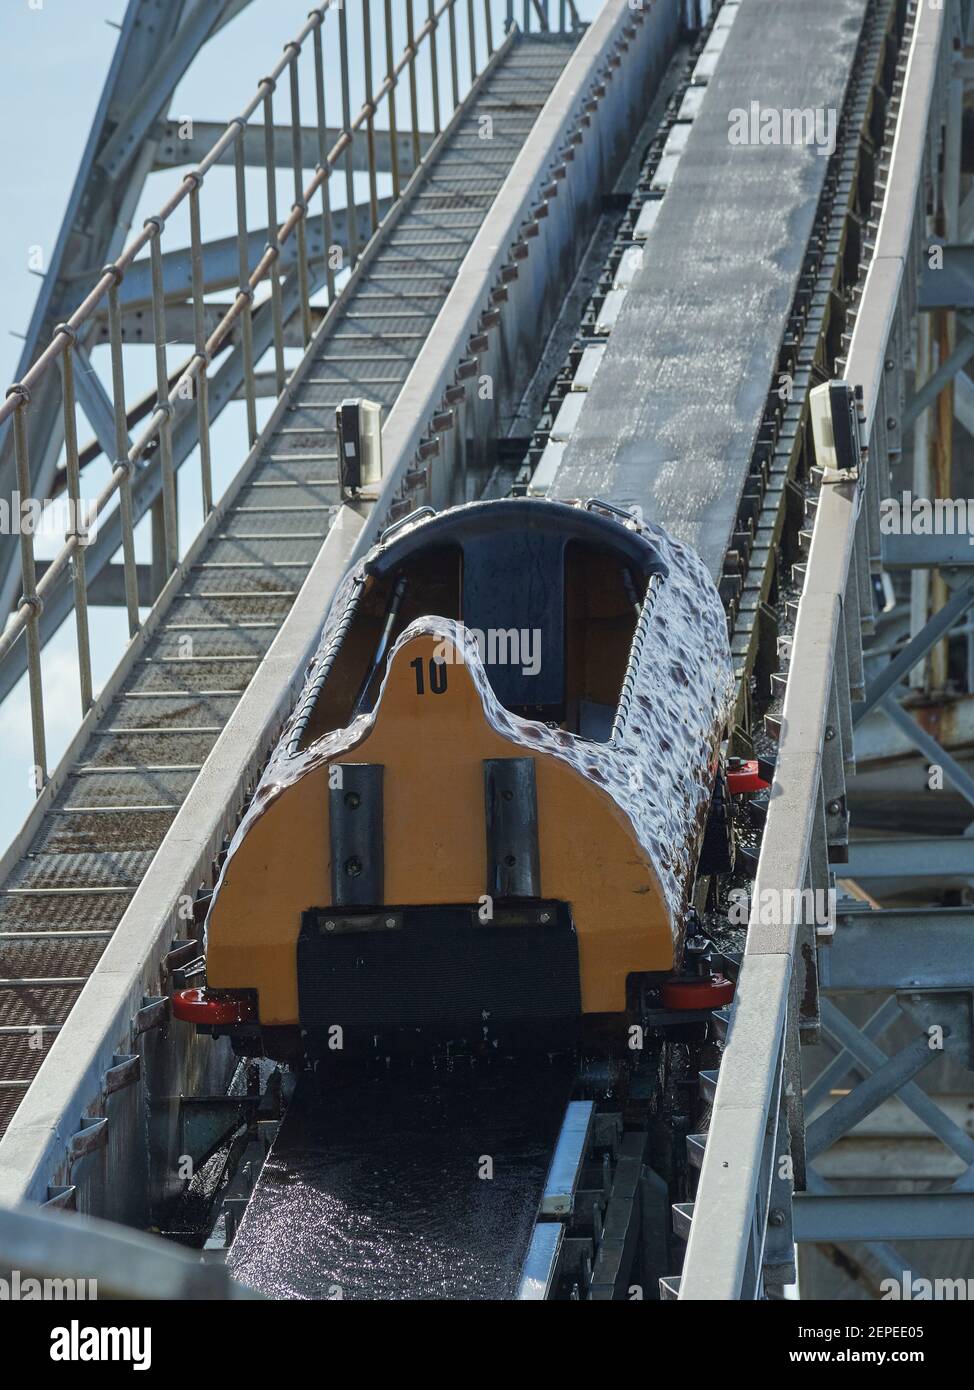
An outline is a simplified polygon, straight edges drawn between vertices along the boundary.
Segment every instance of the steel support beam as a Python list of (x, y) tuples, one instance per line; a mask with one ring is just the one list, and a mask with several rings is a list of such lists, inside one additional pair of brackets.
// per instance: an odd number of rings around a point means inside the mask
[[(88, 606), (124, 607), (126, 602), (124, 568), (121, 564), (108, 564), (88, 586)], [(140, 606), (151, 607), (157, 595), (154, 590), (152, 565), (148, 564), (137, 564), (136, 573)], [(38, 581), (42, 577), (50, 562), (40, 561), (36, 564)]]
[[(928, 257), (920, 282), (919, 308), (926, 311), (953, 310), (960, 312), (974, 310), (974, 245), (961, 243), (941, 245), (942, 265), (938, 267), (930, 266)], [(974, 201), (970, 192), (959, 210), (962, 233), (973, 225), (974, 213)]]
[(954, 379), (954, 405), (955, 417), (969, 435), (974, 437), (974, 382), (966, 371), (960, 371)]
[(848, 864), (842, 866), (843, 877), (865, 881), (923, 879), (974, 878), (974, 838), (958, 836), (953, 838), (900, 838), (855, 841), (850, 847)]
[[(844, 1047), (840, 1047), (835, 1056), (805, 1089), (804, 1098), (806, 1113), (811, 1113), (822, 1103), (832, 1090), (841, 1087), (847, 1076), (853, 1073), (860, 1076), (864, 1072)], [(860, 1029), (862, 1037), (875, 1042), (899, 1015), (898, 1000), (894, 997), (889, 997)], [(821, 970), (828, 965), (835, 942), (834, 936), (831, 945), (820, 953), (820, 986), (823, 992), (828, 992)]]
[[(226, 127), (223, 123), (201, 120), (182, 121), (171, 120), (164, 122), (156, 153), (154, 169), (158, 170), (198, 164), (213, 146)], [(243, 149), (245, 166), (265, 169), (265, 133), (262, 126), (251, 126), (245, 131)], [(277, 125), (274, 129), (274, 159), (277, 167), (288, 167), (292, 158), (292, 129), (290, 125)], [(317, 127), (303, 127), (301, 133), (301, 152), (303, 169), (312, 170), (320, 160)], [(412, 131), (407, 131), (397, 136), (399, 171), (407, 178), (413, 171)], [(368, 147), (365, 132), (356, 131), (352, 141), (353, 170), (361, 172), (368, 171)], [(377, 143), (376, 172), (391, 172), (391, 150), (387, 132), (383, 132), (384, 138)], [(326, 150), (331, 150), (343, 133), (341, 127), (328, 127), (326, 134)], [(421, 132), (419, 136), (421, 157), (425, 155), (435, 139), (433, 132)], [(233, 152), (229, 149), (217, 163), (233, 166)]]
[(926, 1035), (921, 1035), (886, 1061), (853, 1089), (840, 1098), (808, 1126), (806, 1133), (806, 1153), (809, 1161), (822, 1154), (876, 1108), (895, 1094), (938, 1057)]
[[(237, 286), (240, 280), (238, 243), (235, 235), (203, 244), (203, 284), (207, 294)], [(167, 305), (188, 300), (192, 293), (191, 251), (188, 246), (162, 254), (163, 284)], [(142, 258), (130, 267), (119, 288), (119, 302), (123, 310), (146, 309), (151, 305), (151, 272), (148, 258)], [(326, 251), (320, 218), (312, 217), (306, 231), (308, 255), (312, 261), (323, 261)], [(251, 268), (257, 264), (267, 245), (267, 231), (263, 228), (250, 233), (248, 239), (248, 263)], [(332, 212), (334, 244), (347, 250), (348, 244), (346, 210), (340, 209)], [(288, 274), (297, 264), (296, 240), (291, 237), (282, 248), (278, 263), (281, 276)], [(360, 241), (363, 245), (371, 234), (369, 205), (356, 208)], [(385, 217), (392, 205), (392, 199), (383, 199), (379, 203), (380, 216)], [(151, 341), (151, 317), (145, 328), (146, 341)], [(166, 323), (168, 332), (171, 321), (167, 312)]]
[[(195, 328), (195, 309), (190, 303), (181, 303), (168, 306), (166, 313), (167, 341), (172, 344), (193, 344)], [(142, 309), (131, 309), (122, 314), (122, 341), (127, 345), (153, 346), (151, 323)], [(209, 334), (213, 332), (232, 306), (226, 302), (209, 302), (204, 306), (202, 315), (205, 333)], [(283, 326), (283, 343), (285, 347), (304, 349), (302, 321), (295, 315)], [(242, 332), (239, 320), (233, 327), (224, 345), (236, 345), (242, 341)], [(325, 314), (325, 309), (312, 307), (310, 313), (312, 330), (316, 331)], [(103, 324), (101, 335), (104, 341), (108, 340), (107, 324)]]
[(117, 461), (113, 404), (86, 351), (79, 346), (76, 350), (75, 390), (78, 400), (104, 454), (113, 461)]
[(236, 0), (198, 0), (195, 6), (161, 50), (156, 42), (151, 60), (145, 67), (145, 77), (117, 121), (116, 129), (97, 154), (97, 164), (113, 180), (119, 178), (133, 159), (143, 141), (166, 108), (176, 87), (200, 50), (226, 17), (227, 11), (232, 5), (236, 14), (243, 6)]
[(952, 535), (947, 534), (923, 535), (919, 534), (901, 535), (886, 535), (882, 537), (881, 551), (882, 567), (887, 570), (946, 569), (974, 567), (974, 534), (962, 532)]
[(949, 1192), (898, 1195), (796, 1194), (793, 1206), (795, 1240), (800, 1243), (907, 1240), (965, 1240), (974, 1238), (974, 1194)]
[[(836, 932), (827, 949), (819, 952), (820, 985), (829, 994), (916, 989), (937, 990), (974, 989), (974, 961), (970, 947), (974, 937), (974, 908), (906, 908), (838, 913)], [(896, 1014), (895, 1002), (889, 1003), (890, 1019)], [(839, 1084), (843, 1077), (835, 1075), (835, 1084)]]

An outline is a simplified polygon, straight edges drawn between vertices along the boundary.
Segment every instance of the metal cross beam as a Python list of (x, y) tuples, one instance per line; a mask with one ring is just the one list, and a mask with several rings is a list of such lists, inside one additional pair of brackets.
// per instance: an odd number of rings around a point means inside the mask
[(859, 881), (924, 879), (965, 879), (974, 877), (974, 838), (957, 836), (950, 838), (896, 838), (856, 841), (850, 847), (848, 863), (841, 868), (844, 876)]
[[(207, 294), (239, 285), (239, 245), (236, 235), (204, 243), (202, 247), (204, 289)], [(187, 300), (192, 293), (191, 247), (181, 247), (165, 253), (161, 256), (164, 296), (168, 304)], [(132, 264), (119, 288), (119, 303), (123, 310), (142, 309), (150, 306), (152, 293), (150, 260), (144, 257)], [(348, 221), (345, 208), (332, 211), (332, 245), (343, 249), (342, 265), (348, 262)], [(320, 218), (313, 218), (307, 230), (307, 252), (311, 261), (323, 261), (327, 251)], [(267, 229), (251, 231), (247, 239), (248, 266), (255, 267), (268, 243)], [(287, 274), (298, 262), (294, 240), (285, 243), (278, 261), (280, 274)], [(356, 207), (359, 240), (364, 244), (371, 234), (370, 210), (367, 204)], [(380, 216), (384, 218), (392, 205), (392, 199), (382, 199), (379, 204)]]
[[(191, 344), (194, 340), (196, 313), (192, 304), (181, 302), (168, 306), (166, 316), (167, 339), (169, 343)], [(152, 329), (143, 310), (133, 309), (121, 314), (122, 341), (126, 344), (152, 346)], [(202, 317), (205, 330), (208, 334), (213, 333), (231, 307), (230, 303), (217, 301), (205, 304)], [(283, 326), (283, 343), (285, 347), (304, 349), (303, 325), (296, 316)], [(324, 315), (325, 310), (311, 306), (311, 330), (316, 330)], [(108, 324), (101, 324), (97, 341), (104, 343), (109, 341)], [(229, 343), (236, 344), (241, 341), (241, 329), (235, 325), (229, 336)]]
[[(974, 910), (963, 908), (897, 908), (838, 913), (836, 932), (828, 949), (820, 954), (820, 984), (829, 994), (906, 990), (911, 988), (945, 990), (971, 988), (974, 977), (969, 948), (974, 935)], [(880, 1012), (889, 1011), (883, 1026), (898, 1014), (893, 999)], [(820, 1097), (818, 1078), (805, 1102), (815, 1104)], [(869, 1037), (878, 1036), (878, 1031), (869, 1026), (862, 1032)], [(833, 1084), (840, 1084), (842, 1077), (833, 1073)]]
[(150, 63), (145, 67), (143, 80), (118, 119), (115, 130), (99, 151), (96, 164), (113, 180), (119, 178), (135, 157), (142, 143), (166, 108), (176, 87), (202, 47), (225, 18), (231, 2), (237, 12), (243, 7), (232, 0), (199, 0), (160, 51), (157, 42)]
[[(178, 121), (169, 120), (163, 124), (154, 166), (156, 170), (196, 165), (214, 145), (225, 127), (222, 123), (202, 120)], [(251, 126), (245, 132), (243, 142), (244, 163), (247, 167), (266, 168), (265, 132), (261, 126)], [(274, 160), (277, 167), (286, 166), (292, 157), (292, 130), (290, 125), (278, 125), (274, 127)], [(313, 169), (319, 160), (318, 130), (313, 127), (303, 127), (300, 134), (302, 165), (307, 170)], [(399, 174), (408, 177), (414, 170), (413, 145), (411, 132), (397, 132), (396, 143)], [(353, 170), (367, 173), (369, 166), (368, 140), (363, 132), (356, 132), (351, 143)], [(392, 170), (391, 146), (387, 133), (376, 141), (376, 172), (389, 174)], [(420, 155), (425, 155), (436, 137), (432, 132), (420, 132)], [(331, 149), (343, 133), (340, 127), (328, 127), (325, 143)], [(233, 151), (226, 151), (217, 163), (233, 166)]]
[[(918, 1276), (922, 1274), (915, 1261), (908, 1261), (895, 1246), (884, 1240), (873, 1240), (862, 1244), (859, 1248), (878, 1265), (879, 1269), (896, 1279), (900, 1278), (904, 1269), (911, 1268)], [(833, 1197), (838, 1195), (833, 1187), (814, 1170), (809, 1169), (806, 1191), (800, 1194), (802, 1201), (806, 1203), (809, 1211), (813, 1210), (812, 1204), (816, 1201)], [(795, 1240), (799, 1240), (794, 1223), (794, 1204), (792, 1208), (793, 1231)], [(848, 1247), (849, 1239), (843, 1238), (840, 1243)]]
[(974, 1193), (938, 1193), (865, 1195), (851, 1194), (796, 1194), (793, 1209), (795, 1238), (797, 1242), (830, 1242), (906, 1240), (962, 1240), (974, 1237)]
[(929, 1038), (922, 1033), (833, 1104), (806, 1129), (806, 1153), (810, 1160), (822, 1154), (883, 1102), (896, 1094), (922, 1070), (935, 1060), (938, 1054), (931, 1048)]

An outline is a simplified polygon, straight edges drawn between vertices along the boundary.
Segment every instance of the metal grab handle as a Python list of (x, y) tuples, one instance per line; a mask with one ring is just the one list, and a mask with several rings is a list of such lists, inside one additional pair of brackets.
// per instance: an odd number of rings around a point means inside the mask
[(380, 533), (379, 543), (383, 544), (396, 532), (423, 515), (436, 515), (436, 509), (428, 504), (409, 513), (395, 522)]

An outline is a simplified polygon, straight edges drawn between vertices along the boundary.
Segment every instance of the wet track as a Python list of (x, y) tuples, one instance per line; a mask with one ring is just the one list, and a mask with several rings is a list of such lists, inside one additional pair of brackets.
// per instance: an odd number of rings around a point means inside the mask
[(358, 1070), (342, 1085), (332, 1076), (325, 1087), (308, 1075), (300, 1084), (231, 1249), (228, 1263), (235, 1276), (270, 1297), (317, 1299), (502, 1299), (514, 1296), (555, 1139), (575, 1073), (566, 1063), (498, 1061), (386, 1073), (364, 1083)]

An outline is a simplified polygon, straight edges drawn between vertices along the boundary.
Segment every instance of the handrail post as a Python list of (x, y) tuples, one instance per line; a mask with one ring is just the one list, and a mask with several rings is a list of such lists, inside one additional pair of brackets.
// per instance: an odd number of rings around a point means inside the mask
[(93, 696), (84, 549), (85, 529), (81, 524), (80, 473), (77, 435), (76, 400), (74, 384), (73, 345), (77, 335), (63, 323), (56, 331), (66, 333), (67, 341), (60, 361), (65, 441), (67, 486), (70, 511), (70, 537), (76, 541), (72, 562), (81, 703), (83, 716), (93, 705)]
[[(263, 80), (268, 87), (263, 99), (268, 231), (268, 246), (274, 249), (279, 257), (275, 148), (273, 105), (274, 81), (268, 78)], [(276, 260), (269, 272), (275, 360), (275, 379), (278, 396), (283, 392), (285, 383), (285, 371), (283, 337), (283, 315), (279, 269)]]
[(474, 0), (467, 0), (468, 36), (469, 49), (470, 81), (471, 87), (477, 80), (476, 36)]
[(170, 575), (178, 564), (178, 524), (175, 477), (172, 447), (172, 409), (169, 399), (168, 366), (166, 356), (166, 341), (164, 284), (160, 241), (164, 222), (160, 216), (146, 219), (156, 230), (150, 245), (150, 264), (153, 317), (153, 337), (156, 373), (157, 403), (156, 409), (164, 413), (159, 434), (163, 505), (164, 537), (167, 571)]
[(39, 795), (47, 781), (47, 767), (39, 631), (40, 605), (36, 589), (36, 576), (32, 527), (23, 513), (23, 502), (31, 496), (26, 413), (30, 396), (26, 387), (13, 386), (7, 394), (19, 394), (21, 399), (13, 417), (18, 490), (21, 505), (19, 523), (23, 595), (23, 602), (31, 609), (26, 621), (27, 662), (34, 763), (34, 790)]
[(315, 71), (316, 103), (319, 167), (323, 172), (321, 187), (324, 263), (329, 305), (333, 302), (335, 295), (335, 276), (332, 261), (333, 229), (330, 189), (331, 167), (328, 160), (327, 138), (326, 103), (323, 66), (322, 33), (324, 15), (314, 32), (313, 43)]
[(392, 21), (392, 0), (385, 0), (385, 36), (386, 42), (387, 76), (390, 85), (388, 94), (390, 155), (393, 198), (398, 199), (401, 192), (398, 145), (397, 116), (395, 94), (396, 83), (393, 26)]
[(413, 169), (418, 169), (422, 155), (421, 151), (416, 68), (414, 11), (414, 0), (406, 0), (407, 46), (410, 55), (408, 63), (412, 136)]
[(363, 43), (366, 121), (371, 228), (373, 233), (378, 229), (378, 207), (376, 165), (375, 127), (374, 120), (372, 46), (370, 0), (362, 0), (363, 28)]
[(428, 11), (430, 30), (429, 34), (430, 50), (433, 115), (433, 128), (435, 137), (441, 134), (441, 120), (437, 42), (437, 32), (438, 20), (435, 8), (435, 0), (428, 0)]
[(293, 42), (286, 46), (291, 52), (289, 72), (292, 130), (292, 159), (294, 186), (294, 201), (291, 209), (299, 213), (296, 229), (299, 295), (303, 345), (307, 347), (312, 337), (312, 330), (306, 220), (307, 206), (303, 194), (303, 180), (302, 135), (298, 65), (300, 46)]
[(350, 85), (348, 45), (347, 7), (344, 1), (339, 8), (339, 36), (342, 94), (343, 131), (347, 142), (345, 152), (346, 214), (349, 259), (352, 265), (357, 261), (359, 252), (359, 240), (354, 181), (353, 133), (351, 129)]
[(257, 437), (257, 427), (252, 310), (253, 293), (249, 284), (250, 266), (246, 203), (245, 155), (244, 149), (245, 125), (240, 120), (235, 148), (235, 194), (236, 200), (239, 292), (247, 301), (241, 315), (241, 332), (248, 445), (252, 446)]
[(204, 280), (199, 200), (202, 178), (198, 173), (186, 176), (193, 180), (190, 196), (190, 215), (192, 294), (194, 315), (194, 354), (200, 365), (195, 379), (200, 455), (202, 499), (204, 519), (213, 509), (212, 479), (209, 433), (208, 386), (206, 371), (209, 358), (206, 346), (207, 337), (205, 323)]
[(128, 456), (129, 450), (122, 353), (121, 313), (118, 296), (118, 284), (122, 275), (112, 266), (115, 275), (108, 296), (110, 347), (116, 458), (114, 468), (118, 473), (119, 506), (121, 526), (126, 605), (130, 639), (139, 631), (138, 581), (134, 547), (134, 527), (131, 484), (133, 466)]
[(456, 24), (456, 0), (449, 0), (448, 13), (450, 45), (451, 75), (453, 106), (454, 111), (458, 108), (460, 102), (458, 72), (458, 46)]

